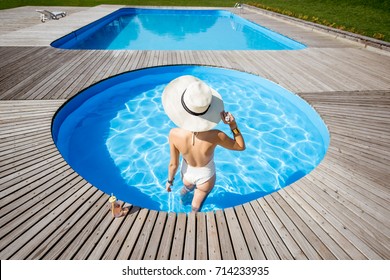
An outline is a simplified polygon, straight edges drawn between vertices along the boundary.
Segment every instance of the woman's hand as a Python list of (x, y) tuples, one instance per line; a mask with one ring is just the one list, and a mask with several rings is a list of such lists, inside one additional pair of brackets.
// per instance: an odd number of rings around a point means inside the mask
[(171, 192), (171, 186), (172, 186), (168, 181), (166, 184), (166, 188), (167, 192)]
[(233, 115), (229, 112), (222, 111), (220, 114), (221, 118), (224, 123), (229, 125), (233, 133), (233, 139), (228, 136), (223, 132), (220, 132), (218, 135), (220, 141), (219, 144), (220, 145), (228, 149), (233, 150), (241, 151), (245, 150), (245, 143), (244, 139), (242, 135), (238, 129), (237, 124)]
[(226, 124), (230, 125), (232, 128), (232, 126), (236, 126), (236, 124), (234, 116), (229, 112), (226, 112), (224, 111), (220, 113), (222, 121)]

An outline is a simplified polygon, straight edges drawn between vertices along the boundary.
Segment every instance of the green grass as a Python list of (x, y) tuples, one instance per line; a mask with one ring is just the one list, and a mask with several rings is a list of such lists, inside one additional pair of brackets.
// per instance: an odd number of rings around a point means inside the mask
[[(250, 0), (242, 2), (252, 5), (321, 24), (390, 42), (390, 1), (386, 0), (281, 0)], [(22, 6), (94, 6), (104, 4), (137, 5), (164, 6), (179, 6), (232, 7), (238, 0), (220, 0), (0, 0), (0, 9), (4, 9)]]
[(348, 31), (390, 42), (390, 1), (378, 0), (320, 0), (322, 1), (310, 0), (248, 0), (248, 4), (256, 6), (280, 13), (292, 16), (317, 23)]
[(156, 6), (192, 6), (215, 7), (233, 7), (237, 0), (174, 0), (0, 0), (0, 9), (4, 9), (9, 8), (23, 6), (85, 6), (83, 7), (95, 6), (103, 4), (135, 5)]

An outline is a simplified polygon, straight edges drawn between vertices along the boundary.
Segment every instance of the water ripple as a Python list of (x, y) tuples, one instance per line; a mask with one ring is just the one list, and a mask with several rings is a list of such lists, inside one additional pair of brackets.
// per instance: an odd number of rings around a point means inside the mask
[[(232, 112), (238, 118), (238, 123), (247, 143), (246, 151), (239, 153), (217, 148), (215, 155), (217, 174), (216, 186), (203, 206), (203, 210), (220, 209), (220, 205), (229, 206), (243, 203), (248, 195), (255, 193), (267, 194), (281, 188), (291, 182), (290, 177), (296, 173), (308, 174), (323, 157), (324, 151), (320, 138), (316, 129), (302, 112), (298, 110), (292, 103), (277, 92), (268, 89), (252, 81), (245, 81), (235, 82), (230, 79), (223, 78), (213, 79), (206, 76), (202, 78), (223, 96), (226, 109)], [(110, 134), (107, 143), (107, 148), (127, 183), (160, 203), (162, 210), (173, 211), (190, 211), (190, 197), (186, 197), (184, 202), (178, 194), (181, 184), (178, 174), (176, 178), (176, 191), (170, 194), (166, 193), (164, 186), (167, 175), (167, 169), (169, 158), (169, 149), (167, 136), (173, 125), (163, 111), (161, 103), (161, 93), (166, 84), (162, 84), (137, 96), (128, 100), (118, 112), (116, 117), (111, 120)], [(216, 202), (218, 197), (228, 199), (233, 194), (237, 194), (234, 201)], [(219, 124), (217, 128), (229, 133), (226, 126)]]
[[(204, 203), (202, 211), (208, 211), (237, 205), (258, 198), (287, 186), (313, 170), (323, 158), (327, 148), (327, 143), (320, 132), (318, 117), (309, 105), (286, 90), (262, 78), (240, 72), (213, 68), (186, 66), (183, 71), (178, 67), (169, 72), (168, 68), (160, 68), (156, 80), (149, 75), (142, 76), (139, 71), (136, 82), (125, 79), (126, 75), (120, 77), (121, 83), (111, 84), (108, 88), (86, 100), (65, 119), (59, 131), (57, 145), (64, 157), (76, 171), (93, 184), (107, 193), (115, 193), (118, 198), (136, 205), (152, 209), (168, 211), (185, 212), (191, 211), (192, 193), (182, 199), (180, 195), (181, 181), (178, 171), (172, 193), (168, 193), (165, 189), (169, 159), (168, 132), (175, 126), (168, 118), (163, 110), (161, 99), (162, 91), (168, 82), (179, 75), (192, 74), (202, 79), (220, 93), (224, 99), (225, 110), (233, 112), (248, 147), (244, 152), (236, 152), (217, 147), (215, 153), (217, 176), (216, 185)], [(220, 123), (217, 128), (231, 136), (229, 127)]]

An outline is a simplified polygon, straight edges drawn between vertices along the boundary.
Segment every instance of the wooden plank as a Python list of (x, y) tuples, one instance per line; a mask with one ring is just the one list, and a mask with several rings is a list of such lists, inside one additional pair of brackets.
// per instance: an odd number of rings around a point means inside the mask
[(47, 143), (52, 143), (52, 139), (49, 138), (47, 133), (43, 133), (40, 131), (33, 131), (29, 133), (25, 133), (22, 137), (18, 137), (13, 135), (10, 135), (1, 139), (1, 145), (0, 149), (1, 149), (0, 157), (6, 159), (12, 156), (12, 154), (18, 155), (23, 154), (24, 150), (29, 149), (33, 149), (34, 147), (38, 147)]
[(3, 135), (2, 138), (4, 138), (12, 135), (13, 137), (18, 136), (22, 136), (26, 134), (28, 134), (34, 131), (42, 131), (42, 133), (47, 132), (49, 128), (50, 127), (48, 123), (37, 123), (39, 124), (34, 124), (34, 126), (32, 127), (28, 125), (22, 126), (17, 126), (17, 129), (11, 128), (6, 130), (6, 129), (2, 130)]
[(271, 240), (273, 241), (273, 245), (280, 259), (284, 260), (288, 260), (293, 259), (293, 257), (280, 236), (269, 219), (264, 212), (264, 211), (260, 205), (258, 200), (250, 202), (251, 205), (256, 214), (256, 215), (263, 226), (266, 232), (270, 239)]
[(197, 235), (196, 228), (196, 213), (193, 212), (189, 213), (188, 212), (187, 225), (185, 237), (185, 243), (183, 259), (186, 260), (193, 260), (195, 259), (196, 247), (196, 240), (197, 238), (196, 233)]
[[(62, 237), (67, 234), (65, 233), (73, 232), (75, 233), (83, 227), (77, 222), (80, 220), (86, 221), (90, 219), (95, 213), (92, 211), (90, 211), (92, 206), (102, 197), (102, 192), (95, 190), (92, 191), (96, 191), (88, 198), (84, 195), (82, 199), (83, 203), (68, 217), (61, 217), (59, 220), (64, 222), (61, 225), (56, 227), (54, 232), (48, 236), (43, 233), (39, 233), (46, 236), (42, 243), (38, 246), (34, 248), (33, 252), (28, 255), (27, 259), (33, 260), (36, 259), (41, 259), (45, 257), (49, 251), (53, 248), (52, 252), (55, 251), (59, 251), (59, 253), (66, 247), (71, 240), (67, 240)], [(68, 229), (72, 229), (72, 231), (68, 231)], [(74, 226), (79, 225), (79, 228)], [(21, 251), (17, 252), (20, 253)]]
[(126, 56), (124, 60), (123, 58), (123, 62), (121, 66), (118, 70), (117, 73), (120, 73), (128, 71), (128, 65), (131, 64), (132, 59), (136, 56), (136, 51), (125, 51)]
[(387, 174), (386, 166), (384, 164), (372, 159), (362, 156), (356, 154), (347, 149), (341, 150), (332, 147), (328, 149), (328, 153), (330, 153), (342, 161), (352, 165), (353, 164), (355, 169), (360, 171), (358, 173), (365, 173), (369, 174), (370, 173), (375, 176), (384, 180), (390, 180), (390, 175)]
[[(336, 137), (333, 138), (333, 143), (337, 145), (339, 149), (338, 151), (341, 152), (346, 149), (349, 149), (351, 153), (355, 153), (366, 158), (371, 160), (375, 160), (378, 164), (379, 165), (387, 165), (388, 163), (388, 159), (390, 156), (386, 150), (383, 146), (378, 149), (374, 147), (368, 147), (370, 146), (362, 147), (357, 147), (357, 145), (355, 141), (352, 143), (343, 143), (339, 141), (338, 142)], [(387, 176), (383, 176), (384, 179)], [(390, 147), (387, 149), (390, 150)]]
[[(329, 154), (328, 163), (336, 168), (340, 168), (346, 170), (350, 175), (357, 174), (366, 179), (363, 181), (369, 181), (370, 186), (372, 181), (373, 185), (379, 186), (378, 189), (379, 192), (385, 188), (386, 184), (386, 179), (383, 175), (383, 172), (375, 170), (371, 168), (364, 168), (364, 165), (359, 164), (355, 164), (348, 159), (347, 157), (343, 157), (336, 154), (330, 152)], [(368, 189), (367, 191), (375, 192)]]
[(161, 243), (160, 241), (163, 234), (163, 232), (165, 228), (165, 223), (167, 219), (167, 215), (168, 216), (166, 212), (159, 212), (158, 215), (157, 220), (153, 229), (153, 232), (151, 236), (149, 241), (148, 246), (144, 255), (144, 259), (149, 260), (155, 260)]
[(137, 66), (141, 58), (143, 52), (141, 51), (135, 51), (131, 59), (128, 63), (128, 64), (125, 69), (128, 71), (134, 70), (137, 69)]
[[(32, 242), (28, 243), (37, 233), (44, 233), (43, 229), (44, 229), (72, 204), (74, 198), (78, 198), (82, 196), (82, 194), (90, 190), (90, 186), (84, 182), (80, 182), (80, 184), (76, 185), (77, 191), (73, 189), (70, 192), (72, 195), (68, 197), (61, 198), (49, 204), (45, 209), (45, 210), (38, 213), (39, 218), (31, 219), (26, 222), (22, 224), (15, 230), (2, 239), (2, 246), (1, 250), (0, 255), (2, 259), (7, 259), (13, 257), (19, 250), (25, 246), (29, 248), (36, 245)], [(22, 256), (18, 256), (25, 259), (26, 255)], [(3, 246), (7, 246), (7, 249), (5, 251)]]
[(283, 241), (285, 245), (291, 253), (294, 259), (307, 259), (307, 257), (294, 239), (288, 231), (280, 219), (281, 218), (277, 215), (280, 213), (275, 213), (265, 199), (260, 199), (258, 201), (260, 205), (263, 209), (265, 213)]
[[(359, 242), (356, 242), (356, 246), (360, 247), (370, 259), (380, 259), (381, 248), (389, 246), (390, 242), (388, 237), (374, 229), (358, 216), (349, 210), (341, 204), (334, 200), (329, 198), (328, 194), (320, 191), (315, 192), (309, 188), (305, 188), (305, 191), (309, 194), (313, 195), (317, 199), (319, 199), (321, 203), (329, 212), (329, 213), (333, 213), (342, 224), (344, 229), (348, 229), (352, 233), (353, 239), (359, 240)], [(387, 253), (381, 257), (387, 258)], [(367, 241), (370, 244), (369, 248), (366, 244)], [(359, 220), (358, 225), (357, 224), (355, 218)], [(388, 251), (390, 254), (390, 250), (385, 250)], [(317, 183), (322, 183), (318, 181)]]
[(231, 260), (235, 259), (232, 242), (231, 239), (226, 220), (224, 214), (224, 212), (220, 210), (217, 210), (215, 214), (217, 225), (219, 237), (222, 259), (225, 260)]
[[(52, 195), (41, 197), (41, 200), (39, 201), (40, 205), (36, 207), (37, 211), (34, 209), (24, 212), (15, 218), (9, 221), (7, 216), (4, 216), (4, 220), (3, 228), (5, 229), (2, 233), (2, 238), (5, 242), (9, 238), (8, 242), (17, 238), (41, 219), (46, 216), (66, 199), (77, 191), (79, 187), (85, 184), (79, 177), (73, 176), (75, 177), (70, 177), (69, 181), (62, 181), (55, 185), (58, 190)], [(8, 243), (2, 243), (0, 247), (0, 250), (4, 248), (2, 246), (8, 246)], [(17, 212), (18, 208), (13, 207)], [(11, 210), (13, 205), (10, 205)], [(11, 232), (13, 233), (9, 236)], [(8, 235), (8, 237), (4, 237)]]
[[(28, 70), (34, 72), (25, 72), (30, 74), (24, 77), (18, 73), (18, 75), (14, 75), (19, 78), (13, 83), (15, 86), (4, 92), (5, 98), (10, 99), (31, 99), (39, 93), (39, 88), (45, 89), (49, 86), (52, 86), (53, 82), (57, 83), (61, 79), (53, 79), (50, 84), (47, 80), (47, 76), (52, 75), (57, 72), (62, 70), (64, 65), (60, 65), (66, 61), (70, 62), (72, 59), (68, 56), (71, 55), (77, 59), (77, 56), (73, 55), (70, 53), (59, 52), (56, 50), (51, 50), (47, 48), (41, 48), (42, 54), (38, 57), (34, 57), (36, 63), (31, 63), (30, 66), (35, 64), (35, 68)], [(47, 62), (48, 56), (52, 56), (54, 58)], [(72, 64), (68, 64), (69, 66), (78, 64), (74, 63)], [(18, 79), (23, 78), (22, 81)]]
[[(324, 182), (328, 182), (324, 185), (321, 185), (322, 190), (331, 196), (335, 200), (342, 204), (355, 214), (360, 216), (362, 220), (366, 221), (374, 227), (381, 230), (385, 235), (390, 236), (390, 226), (388, 218), (390, 214), (390, 210), (386, 208), (389, 203), (387, 200), (373, 195), (369, 192), (360, 189), (357, 185), (352, 182), (343, 180), (328, 173), (330, 171), (325, 171), (317, 175), (319, 178), (323, 178)], [(349, 185), (354, 185), (354, 188), (349, 187)]]
[(262, 249), (264, 253), (265, 258), (271, 260), (278, 260), (279, 258), (278, 254), (273, 246), (272, 242), (257, 217), (250, 203), (245, 203), (243, 206), (247, 215), (251, 225), (253, 228), (254, 232), (256, 235)]
[(77, 252), (91, 235), (95, 231), (93, 230), (100, 226), (100, 223), (104, 223), (104, 218), (108, 215), (109, 209), (107, 206), (107, 202), (108, 198), (107, 195), (102, 195), (100, 199), (94, 204), (86, 215), (85, 215), (73, 226), (72, 230), (67, 231), (65, 235), (63, 236), (62, 241), (58, 246), (54, 246), (44, 257), (44, 259), (52, 260), (55, 259), (61, 259), (66, 260), (73, 259)]
[(250, 253), (252, 259), (256, 259), (256, 260), (260, 259), (264, 260), (265, 256), (254, 232), (251, 223), (252, 223), (248, 218), (243, 208), (241, 205), (239, 206), (234, 207), (237, 217), (239, 223)]
[[(15, 225), (17, 225), (16, 220), (18, 223), (22, 223), (35, 214), (47, 204), (47, 201), (54, 199), (63, 193), (68, 189), (69, 185), (63, 185), (67, 182), (71, 182), (79, 176), (66, 166), (67, 170), (61, 169), (55, 171), (52, 178), (32, 191), (27, 192), (25, 187), (22, 190), (23, 196), (18, 197), (2, 207), (2, 216), (0, 220), (0, 224), (4, 225), (8, 224), (7, 227), (8, 231), (13, 230)], [(20, 215), (20, 213), (27, 213), (30, 215)]]
[(136, 69), (143, 68), (147, 67), (146, 66), (145, 59), (147, 62), (146, 56), (147, 58), (147, 51), (140, 51), (140, 56), (138, 61), (137, 62)]
[(206, 217), (205, 213), (201, 212), (198, 212), (196, 216), (197, 223), (196, 234), (197, 238), (196, 247), (196, 259), (199, 260), (206, 260), (208, 257), (207, 246), (208, 248), (207, 241), (207, 234), (206, 221)]
[[(67, 66), (53, 72), (48, 78), (49, 80), (56, 79), (57, 83), (54, 85), (44, 79), (40, 84), (37, 85), (36, 93), (34, 95), (30, 95), (30, 98), (39, 99), (48, 98), (53, 99), (64, 98), (68, 98), (76, 94), (83, 88), (91, 84), (91, 78), (96, 72), (102, 58), (94, 53), (96, 51), (81, 51), (81, 55), (71, 57), (72, 63), (67, 63)], [(73, 79), (65, 79), (66, 75), (70, 75)]]
[(307, 239), (307, 235), (313, 234), (311, 231), (301, 232), (296, 225), (297, 221), (292, 221), (290, 217), (295, 213), (289, 213), (284, 212), (291, 209), (288, 208), (282, 209), (278, 203), (277, 203), (273, 197), (274, 195), (272, 194), (264, 197), (265, 200), (273, 211), (279, 218), (283, 225), (287, 230), (293, 238), (305, 256), (309, 259), (321, 259), (319, 255), (313, 247), (311, 243)]
[[(51, 79), (56, 79), (57, 83), (54, 85), (46, 81), (42, 81), (42, 84), (38, 84), (37, 86), (41, 92), (40, 95), (32, 95), (29, 97), (33, 99), (38, 98), (48, 98), (45, 96), (50, 96), (50, 98), (67, 98), (71, 97), (77, 93), (81, 89), (80, 87), (85, 85), (81, 82), (85, 79), (89, 79), (91, 84), (94, 82), (93, 77), (100, 69), (101, 63), (104, 57), (98, 56), (94, 60), (94, 54), (96, 54), (96, 51), (85, 51), (81, 51), (80, 55), (72, 57), (73, 63), (67, 63), (67, 68), (59, 69), (52, 73), (52, 77), (47, 77)], [(71, 75), (72, 79), (65, 79), (63, 75)], [(79, 89), (75, 89), (77, 86)]]
[(41, 161), (37, 161), (32, 165), (27, 168), (17, 170), (16, 172), (4, 177), (0, 178), (1, 184), (2, 184), (0, 194), (1, 201), (4, 201), (6, 204), (8, 199), (14, 199), (10, 195), (19, 189), (20, 185), (24, 186), (28, 186), (33, 182), (40, 178), (44, 178), (46, 173), (42, 171), (46, 171), (48, 166), (52, 167), (51, 164), (62, 164), (63, 160), (60, 155), (56, 154), (51, 156), (49, 155), (41, 159)]
[(363, 163), (356, 159), (352, 161), (350, 157), (342, 155), (341, 153), (332, 149), (328, 149), (328, 153), (330, 157), (329, 162), (333, 163), (337, 163), (337, 165), (342, 165), (346, 166), (347, 171), (351, 174), (359, 174), (368, 179), (383, 186), (386, 186), (386, 181), (388, 181), (387, 174), (384, 170), (380, 170), (373, 168), (368, 165)]
[[(324, 207), (321, 204), (320, 198), (316, 195), (312, 195), (312, 191), (310, 191), (311, 185), (308, 184), (304, 177), (303, 181), (301, 178), (300, 182), (303, 187), (301, 188), (295, 188), (294, 190), (304, 197), (306, 201), (308, 201), (311, 207), (321, 214), (320, 218), (326, 220), (340, 233), (345, 237), (341, 238), (335, 239), (341, 242), (341, 247), (345, 250), (351, 255), (353, 255), (352, 259), (365, 259), (369, 257), (360, 246), (364, 248), (366, 247), (356, 236), (353, 232), (352, 232), (342, 223), (337, 218), (341, 213), (334, 214), (330, 212)], [(378, 258), (378, 254), (375, 254), (371, 257)], [(369, 249), (369, 255), (373, 252)]]
[[(366, 147), (373, 143), (386, 154), (388, 153), (390, 147), (388, 142), (387, 142), (390, 138), (390, 134), (386, 130), (388, 125), (385, 123), (383, 128), (375, 128), (373, 124), (371, 124), (370, 128), (364, 128), (360, 127), (361, 133), (365, 133), (364, 135), (360, 134), (353, 134), (351, 130), (349, 134), (348, 133), (349, 138), (344, 138), (342, 142), (336, 137), (334, 142), (341, 150), (345, 150), (349, 149), (353, 151), (357, 151), (359, 155), (362, 155), (370, 157), (372, 155), (370, 151), (359, 149), (361, 147), (356, 147), (357, 143), (353, 140), (356, 139), (361, 142), (366, 143)], [(339, 130), (331, 130), (336, 133), (336, 136), (346, 132), (345, 131)], [(373, 157), (374, 160), (382, 160), (381, 154), (379, 154), (379, 158)], [(359, 122), (367, 122), (366, 120), (360, 119)], [(332, 124), (335, 124), (335, 121), (331, 121)], [(368, 129), (372, 130), (369, 133)], [(354, 125), (352, 123), (347, 125)], [(358, 128), (356, 125), (354, 128)], [(386, 159), (386, 157), (383, 158)]]
[(165, 227), (164, 233), (161, 240), (161, 244), (157, 255), (157, 259), (160, 260), (168, 260), (170, 255), (172, 241), (176, 220), (176, 213), (172, 212), (168, 213), (168, 218)]
[(242, 230), (238, 222), (238, 221), (237, 217), (233, 208), (228, 208), (224, 210), (226, 217), (226, 221), (228, 225), (229, 230), (232, 237), (232, 242), (235, 255), (237, 260), (247, 260), (251, 259), (251, 256), (249, 250), (247, 246), (248, 246), (242, 232)]
[(42, 77), (46, 76), (41, 72), (46, 72), (45, 59), (37, 59), (37, 57), (43, 57), (46, 48), (32, 48), (33, 53), (29, 55), (24, 56), (19, 62), (17, 59), (14, 63), (7, 65), (7, 71), (0, 71), (6, 75), (2, 82), (2, 88), (0, 93), (1, 99), (8, 99), (12, 96), (10, 90), (14, 89), (16, 84), (20, 90), (20, 84), (27, 84), (23, 81), (27, 80), (31, 80), (31, 78), (37, 78), (40, 73)]
[(139, 236), (149, 211), (148, 209), (140, 209), (137, 207), (135, 207), (130, 210), (130, 212), (125, 218), (123, 224), (121, 224), (118, 230), (115, 234), (115, 239), (109, 243), (108, 249), (102, 258), (105, 259), (118, 259), (122, 260), (129, 259), (130, 255), (134, 248), (136, 242)]
[(28, 134), (24, 135), (24, 137), (19, 137), (11, 136), (6, 138), (2, 138), (0, 144), (0, 156), (3, 160), (3, 158), (12, 157), (13, 153), (17, 155), (22, 153), (26, 149), (32, 149), (37, 146), (39, 146), (43, 143), (51, 142), (52, 140), (47, 137), (48, 136), (39, 132), (33, 132)]
[(123, 51), (112, 51), (108, 52), (110, 56), (110, 60), (113, 62), (110, 64), (108, 64), (106, 70), (102, 73), (104, 73), (104, 78), (108, 78), (109, 77), (117, 74), (117, 72), (113, 70), (117, 67), (117, 65), (122, 63), (123, 61)]
[(207, 230), (207, 234), (208, 254), (208, 259), (213, 260), (221, 260), (222, 258), (221, 254), (221, 250), (218, 237), (218, 231), (214, 212), (207, 212), (206, 214)]
[(27, 156), (19, 157), (15, 157), (15, 160), (7, 161), (4, 162), (4, 164), (10, 163), (9, 165), (5, 165), (0, 168), (0, 175), (1, 177), (5, 177), (11, 175), (11, 176), (17, 171), (28, 167), (39, 162), (43, 158), (49, 158), (54, 156), (58, 156), (58, 151), (55, 146), (51, 144), (45, 147), (42, 147), (42, 149), (35, 149), (35, 151), (26, 155)]
[(144, 254), (148, 244), (149, 239), (151, 235), (158, 213), (157, 211), (150, 210), (146, 221), (145, 222), (144, 226), (142, 229), (141, 234), (138, 239), (130, 258), (132, 260), (138, 260), (143, 259)]
[[(121, 248), (123, 239), (124, 239), (126, 235), (116, 236), (117, 232), (121, 229), (121, 232), (123, 232), (125, 227), (121, 227), (124, 222), (130, 227), (138, 214), (138, 208), (131, 208), (129, 214), (124, 217), (116, 218), (112, 218), (112, 214), (107, 217), (111, 222), (104, 233), (103, 233), (98, 241), (86, 259), (93, 260), (99, 260), (104, 258), (111, 254), (119, 256), (118, 252)], [(123, 207), (123, 202), (119, 204)]]
[(316, 250), (322, 259), (330, 260), (338, 258), (339, 259), (349, 259), (350, 257), (343, 251), (341, 247), (336, 244), (332, 238), (330, 238), (328, 233), (321, 229), (319, 225), (313, 221), (311, 217), (301, 208), (288, 194), (284, 188), (277, 193), (272, 196), (279, 204), (282, 208), (289, 209), (288, 214), (310, 243)]
[[(25, 61), (24, 62), (25, 67), (31, 67), (31, 65), (28, 59), (33, 60), (36, 55), (36, 52), (40, 50), (36, 48), (24, 47), (17, 47), (19, 48), (11, 47), (2, 47), (1, 49), (3, 53), (1, 54), (2, 59), (0, 62), (0, 67), (4, 69), (7, 67), (11, 67), (21, 61)], [(1, 71), (0, 76), (0, 82), (1, 82), (14, 74), (18, 72), (6, 71)], [(16, 66), (15, 69), (17, 68)]]
[[(380, 219), (384, 222), (389, 221), (386, 219), (389, 215), (389, 211), (386, 207), (389, 201), (389, 195), (386, 191), (386, 187), (374, 182), (361, 174), (349, 174), (347, 166), (331, 164), (326, 161), (319, 166), (317, 170), (322, 172), (320, 174), (331, 174), (334, 179), (339, 181), (342, 188), (334, 188), (334, 192), (342, 194), (348, 197), (348, 201), (351, 198), (356, 201), (356, 204), (363, 208), (366, 211), (378, 219)], [(370, 206), (365, 202), (370, 200)], [(368, 184), (371, 188), (366, 188)]]
[(170, 259), (173, 260), (179, 260), (183, 258), (184, 243), (185, 237), (186, 222), (187, 218), (186, 213), (178, 213), (177, 218), (174, 235), (173, 238), (171, 251), (170, 255)]
[[(129, 220), (126, 219), (124, 224), (116, 234), (118, 242), (116, 242), (117, 245), (113, 248), (115, 252), (119, 252), (117, 259), (124, 260), (129, 259), (132, 252), (135, 246), (137, 240), (141, 233), (141, 231), (146, 221), (149, 211), (148, 209), (141, 209), (137, 207), (130, 211)], [(109, 259), (115, 259), (115, 257), (112, 253), (111, 257), (106, 251), (104, 258)], [(112, 246), (112, 243), (109, 245)]]
[[(67, 166), (60, 160), (57, 165), (53, 165), (49, 167), (45, 170), (46, 173), (42, 175), (43, 172), (37, 174), (32, 177), (17, 183), (14, 185), (3, 191), (5, 193), (7, 190), (10, 194), (1, 199), (4, 211), (1, 215), (2, 216), (8, 212), (8, 205), (14, 203), (24, 203), (33, 196), (39, 194), (43, 190), (47, 189), (42, 189), (41, 185), (47, 185), (47, 182), (50, 182), (62, 169), (60, 169)], [(64, 175), (62, 183), (66, 183), (69, 177), (65, 176)], [(65, 175), (73, 173), (70, 169), (69, 172), (64, 174)]]
[[(80, 246), (76, 250), (72, 251), (68, 248), (60, 257), (60, 259), (65, 259), (86, 260), (91, 255), (95, 248), (99, 243), (103, 236), (107, 231), (113, 221), (112, 215), (109, 206), (105, 207), (102, 207), (102, 209), (98, 214), (92, 223), (92, 230), (90, 235), (86, 236), (85, 242), (80, 242)], [(117, 220), (123, 220), (122, 218)]]
[[(37, 147), (26, 147), (26, 149), (20, 150), (22, 149), (15, 150), (7, 156), (2, 156), (1, 158), (0, 173), (3, 174), (2, 172), (8, 169), (12, 168), (29, 160), (29, 159), (33, 159), (38, 155), (41, 153), (44, 154), (48, 152), (52, 147), (52, 142), (48, 141), (44, 141), (44, 142), (37, 143)], [(7, 147), (6, 149), (12, 150), (12, 145), (11, 147)]]
[[(327, 245), (328, 249), (340, 259), (366, 259), (362, 253), (343, 235), (335, 228), (333, 223), (326, 218), (334, 218), (330, 215), (319, 206), (317, 201), (312, 200), (312, 198), (304, 194), (302, 190), (305, 186), (300, 180), (300, 185), (297, 187), (294, 186), (285, 188), (285, 191), (302, 207), (304, 211), (308, 213), (309, 217), (315, 221), (317, 225), (318, 225), (325, 231), (324, 242), (326, 241), (331, 244)], [(329, 236), (331, 240), (327, 240), (327, 236)]]

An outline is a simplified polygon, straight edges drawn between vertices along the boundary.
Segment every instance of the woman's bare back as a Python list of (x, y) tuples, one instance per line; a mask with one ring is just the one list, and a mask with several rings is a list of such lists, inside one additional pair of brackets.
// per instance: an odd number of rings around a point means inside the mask
[(215, 140), (218, 130), (213, 130), (202, 132), (195, 132), (195, 133), (179, 128), (174, 128), (171, 132), (172, 141), (174, 145), (189, 165), (195, 167), (202, 167), (206, 165), (213, 159), (214, 153), (215, 148), (217, 144)]

